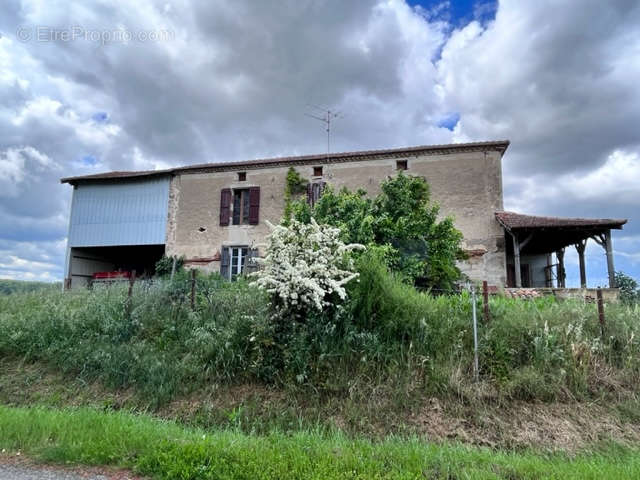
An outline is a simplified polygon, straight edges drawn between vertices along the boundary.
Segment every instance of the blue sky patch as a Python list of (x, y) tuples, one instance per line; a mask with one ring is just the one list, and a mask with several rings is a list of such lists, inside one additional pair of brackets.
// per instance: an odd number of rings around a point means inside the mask
[(85, 155), (82, 159), (82, 163), (87, 166), (94, 166), (96, 165), (98, 161), (97, 158), (92, 155)]
[(109, 117), (107, 113), (105, 112), (97, 112), (92, 115), (92, 119), (96, 122), (101, 123), (103, 123), (107, 121)]
[(497, 1), (487, 0), (483, 1), (479, 0), (454, 0), (450, 1), (434, 0), (407, 0), (409, 5), (413, 7), (419, 7), (433, 20), (438, 20), (447, 22), (454, 28), (458, 28), (467, 24), (473, 20), (477, 20), (483, 25), (495, 18), (497, 7)]
[(453, 131), (455, 127), (458, 123), (460, 119), (460, 115), (458, 112), (454, 112), (448, 114), (439, 121), (437, 125), (442, 128), (445, 128), (451, 131)]

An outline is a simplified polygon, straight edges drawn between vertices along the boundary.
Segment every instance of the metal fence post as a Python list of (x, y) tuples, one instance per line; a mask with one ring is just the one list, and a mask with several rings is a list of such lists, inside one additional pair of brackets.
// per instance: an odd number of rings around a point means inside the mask
[(478, 346), (477, 325), (476, 299), (475, 287), (471, 284), (471, 299), (472, 303), (473, 325), (474, 349), (474, 378), (477, 383), (479, 376)]

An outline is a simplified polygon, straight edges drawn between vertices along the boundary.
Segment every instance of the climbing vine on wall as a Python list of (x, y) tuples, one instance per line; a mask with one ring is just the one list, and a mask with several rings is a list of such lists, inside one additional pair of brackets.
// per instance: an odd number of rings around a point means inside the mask
[(286, 178), (286, 183), (284, 195), (285, 201), (283, 224), (288, 225), (292, 215), (292, 203), (294, 198), (305, 193), (309, 182), (301, 176), (295, 168), (291, 167), (288, 170)]

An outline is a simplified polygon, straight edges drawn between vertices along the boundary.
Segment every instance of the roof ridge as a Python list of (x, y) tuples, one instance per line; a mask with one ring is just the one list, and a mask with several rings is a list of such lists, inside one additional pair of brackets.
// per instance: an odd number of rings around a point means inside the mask
[(263, 158), (242, 161), (226, 162), (215, 162), (189, 165), (158, 170), (124, 171), (113, 171), (87, 175), (61, 178), (60, 183), (72, 183), (77, 181), (97, 179), (124, 178), (171, 174), (195, 170), (216, 169), (231, 169), (237, 167), (248, 167), (259, 168), (282, 164), (296, 164), (296, 162), (322, 161), (330, 163), (334, 163), (354, 158), (368, 158), (386, 155), (399, 155), (430, 151), (435, 152), (447, 150), (467, 150), (471, 151), (490, 148), (504, 153), (510, 144), (510, 140), (497, 140), (493, 141), (424, 145), (386, 149), (352, 151), (321, 154), (316, 154)]

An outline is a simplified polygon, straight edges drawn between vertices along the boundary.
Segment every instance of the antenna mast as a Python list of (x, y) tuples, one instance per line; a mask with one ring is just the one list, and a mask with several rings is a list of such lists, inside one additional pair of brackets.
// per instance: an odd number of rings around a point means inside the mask
[(331, 144), (331, 125), (332, 119), (336, 119), (341, 117), (342, 115), (340, 111), (337, 112), (333, 111), (329, 108), (325, 108), (314, 105), (309, 105), (309, 106), (323, 112), (322, 116), (306, 113), (305, 115), (320, 121), (326, 125), (327, 139), (327, 154), (331, 153), (330, 152)]

